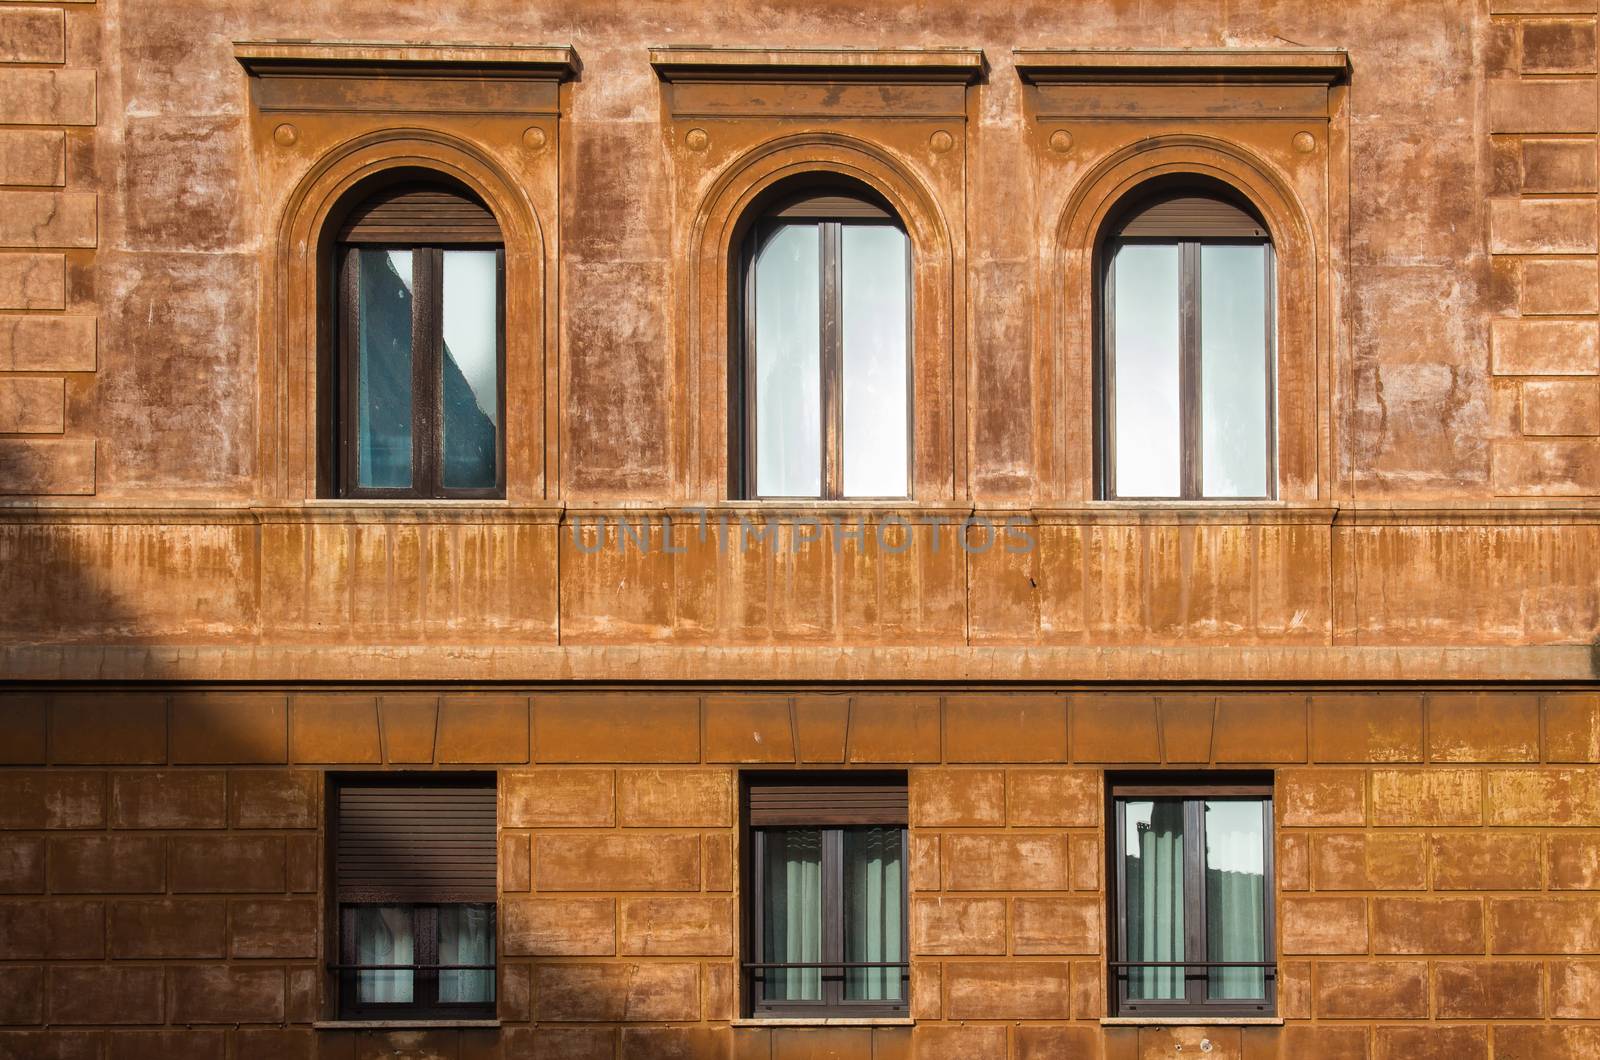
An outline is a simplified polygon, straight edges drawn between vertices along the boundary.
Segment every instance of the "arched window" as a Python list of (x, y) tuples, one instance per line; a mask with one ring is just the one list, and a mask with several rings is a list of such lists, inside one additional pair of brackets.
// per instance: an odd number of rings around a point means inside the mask
[(1275, 496), (1274, 259), (1269, 232), (1252, 210), (1220, 193), (1196, 193), (1192, 188), (1146, 197), (1112, 220), (1103, 250), (1103, 300), (1100, 311), (1102, 494), (1109, 498), (1269, 498)]
[(500, 229), (487, 207), (466, 189), (442, 182), (391, 185), (362, 201), (347, 214), (337, 234), (337, 370), (333, 373), (337, 483), (340, 496), (366, 498), (468, 498), (504, 496), (504, 254)]
[(869, 193), (831, 190), (778, 200), (750, 226), (743, 244), (742, 350), (734, 373), (744, 393), (733, 405), (742, 422), (731, 436), (741, 438), (744, 496), (762, 498), (902, 498), (910, 494), (911, 249), (907, 233), (887, 205)]

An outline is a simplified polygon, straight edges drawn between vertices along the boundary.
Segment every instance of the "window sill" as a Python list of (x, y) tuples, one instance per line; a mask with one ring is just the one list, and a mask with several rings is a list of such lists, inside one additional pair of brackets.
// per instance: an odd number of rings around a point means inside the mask
[(327, 1020), (315, 1021), (311, 1026), (316, 1030), (377, 1030), (381, 1031), (419, 1029), (497, 1029), (502, 1025), (499, 1019), (463, 1020), (435, 1019), (397, 1019), (393, 1020)]
[(1128, 1017), (1103, 1017), (1098, 1022), (1103, 1026), (1281, 1026), (1285, 1023), (1283, 1017), (1247, 1016), (1132, 1016)]
[(770, 1018), (743, 1018), (732, 1020), (729, 1025), (736, 1028), (749, 1027), (836, 1027), (913, 1026), (916, 1021), (908, 1017), (774, 1017)]

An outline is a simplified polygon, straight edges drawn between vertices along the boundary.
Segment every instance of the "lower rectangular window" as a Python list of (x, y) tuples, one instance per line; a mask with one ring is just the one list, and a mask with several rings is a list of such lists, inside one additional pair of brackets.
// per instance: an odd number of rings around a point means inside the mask
[(1274, 961), (1271, 785), (1258, 783), (1184, 785), (1134, 782), (1113, 782), (1115, 847), (1115, 950), (1111, 967), (1118, 1015), (1272, 1015), (1275, 1011), (1276, 966)]
[(751, 784), (748, 795), (750, 960), (746, 961), (748, 1009), (752, 1015), (846, 1016), (903, 1015), (908, 1011), (905, 784), (900, 776), (883, 783), (809, 783), (790, 781)]

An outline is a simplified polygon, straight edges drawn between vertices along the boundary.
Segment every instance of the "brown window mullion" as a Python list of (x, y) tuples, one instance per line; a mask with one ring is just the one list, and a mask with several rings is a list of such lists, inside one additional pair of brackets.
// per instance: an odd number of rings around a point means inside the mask
[(413, 256), (414, 308), (413, 337), (413, 486), (420, 497), (437, 497), (441, 494), (442, 337), (442, 251), (434, 248), (417, 247)]
[(1180, 244), (1180, 403), (1181, 457), (1181, 496), (1185, 499), (1198, 499), (1203, 496), (1201, 449), (1202, 442), (1199, 339), (1200, 313), (1199, 242), (1185, 241)]
[(842, 496), (842, 455), (843, 433), (842, 386), (842, 331), (841, 314), (842, 302), (840, 290), (841, 226), (837, 221), (820, 224), (822, 281), (820, 286), (822, 300), (821, 387), (823, 422), (822, 438), (823, 498), (836, 499)]
[(352, 247), (341, 247), (338, 334), (336, 339), (339, 359), (339, 365), (336, 400), (338, 404), (339, 442), (338, 476), (341, 492), (350, 493), (359, 481), (359, 428), (358, 424), (359, 336), (359, 285), (357, 277), (359, 250)]
[[(844, 960), (843, 883), (842, 828), (835, 827), (823, 831), (823, 909), (824, 943), (822, 960), (826, 962), (840, 962)], [(844, 985), (845, 969), (838, 967), (822, 968), (822, 996), (826, 1005), (833, 1009), (843, 1003), (845, 994)]]
[[(1204, 803), (1202, 799), (1187, 799), (1184, 804), (1185, 824), (1185, 933), (1186, 961), (1209, 961), (1206, 930)], [(1189, 1005), (1203, 1005), (1207, 998), (1209, 968), (1185, 968), (1185, 995)]]

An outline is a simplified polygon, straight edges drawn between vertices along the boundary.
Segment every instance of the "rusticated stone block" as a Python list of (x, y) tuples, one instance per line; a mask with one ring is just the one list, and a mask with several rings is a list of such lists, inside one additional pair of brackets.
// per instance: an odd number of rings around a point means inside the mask
[(686, 769), (626, 770), (618, 771), (618, 810), (621, 825), (636, 827), (730, 827), (736, 822), (735, 775), (731, 770), (690, 770)]
[(1303, 833), (1279, 833), (1276, 869), (1279, 889), (1286, 891), (1301, 891), (1310, 889), (1310, 837)]
[(47, 1021), (53, 1024), (78, 1025), (121, 1024), (125, 1025), (158, 1024), (164, 1022), (164, 970), (160, 967), (115, 965), (93, 966), (57, 966), (49, 970)]
[(1465, 832), (1447, 832), (1434, 835), (1431, 840), (1434, 888), (1441, 890), (1537, 890), (1541, 884), (1540, 841), (1536, 835)]
[(1493, 1054), (1496, 1060), (1575, 1060), (1600, 1055), (1600, 1026), (1577, 1024), (1508, 1024), (1496, 1024), (1493, 1028)]
[(382, 761), (376, 700), (370, 695), (324, 694), (299, 694), (294, 697), (290, 718), (290, 754), (293, 761), (303, 763), (338, 763), (375, 764)]
[[(0, 494), (23, 495), (89, 495), (95, 493), (95, 441), (87, 438), (43, 439), (12, 438), (0, 440)], [(5, 265), (0, 261), (0, 272)]]
[(1536, 961), (1476, 961), (1441, 961), (1436, 964), (1436, 1016), (1445, 1019), (1503, 1019), (1536, 1018), (1543, 1013), (1543, 964)]
[(1555, 833), (1549, 836), (1549, 887), (1554, 890), (1589, 890), (1600, 889), (1600, 833)]
[(1506, 496), (1586, 496), (1600, 492), (1600, 439), (1587, 438), (1531, 441), (1498, 441), (1492, 444), (1490, 454), (1490, 477), (1496, 491)]
[(557, 835), (536, 836), (534, 847), (535, 887), (541, 891), (692, 891), (700, 888), (699, 836), (691, 834), (641, 834)]
[(1341, 1019), (1419, 1019), (1428, 1017), (1428, 964), (1421, 961), (1342, 961), (1321, 963), (1317, 974), (1315, 1008), (1318, 1017)]
[(1286, 954), (1365, 954), (1368, 948), (1368, 932), (1366, 900), (1362, 898), (1317, 898), (1284, 898), (1281, 902), (1282, 951)]
[(1379, 1026), (1375, 1032), (1375, 1060), (1489, 1060), (1487, 1029), (1481, 1026), (1459, 1025), (1431, 1026)]
[(1156, 705), (1153, 697), (1128, 695), (1072, 696), (1071, 709), (1071, 748), (1074, 762), (1155, 763), (1161, 761)]
[(440, 763), (478, 764), (487, 763), (527, 763), (530, 759), (530, 728), (528, 699), (523, 696), (480, 695), (442, 696), (439, 706), (436, 756)]
[[(764, 1042), (756, 1054), (763, 1060), (804, 1060), (815, 1057), (872, 1057), (872, 1029), (865, 1027), (773, 1027), (769, 1042)], [(743, 1060), (754, 1045), (739, 1041), (735, 1046), (735, 1058)]]
[(1068, 886), (1068, 854), (1066, 837), (1061, 835), (974, 835), (950, 834), (943, 837), (943, 883), (946, 890), (962, 891), (966, 890), (999, 891), (1065, 890)]
[(727, 956), (733, 953), (733, 907), (730, 899), (717, 897), (659, 897), (655, 898), (624, 898), (620, 900), (620, 951), (627, 955), (678, 955)]
[(1281, 807), (1281, 824), (1290, 827), (1322, 827), (1360, 825), (1365, 824), (1365, 773), (1360, 770), (1307, 769), (1303, 770), (1283, 770), (1278, 773), (1276, 790)]
[(174, 1022), (191, 1024), (278, 1023), (285, 1019), (285, 983), (282, 969), (224, 965), (182, 965), (171, 968), (172, 988), (172, 1018)]
[(318, 836), (302, 834), (289, 836), (286, 841), (287, 854), (286, 881), (291, 892), (306, 893), (318, 890), (320, 881), (319, 864), (321, 846)]
[(1600, 694), (1587, 693), (1550, 694), (1542, 698), (1545, 717), (1545, 753), (1550, 762), (1600, 762)]
[[(66, 149), (64, 132), (59, 130), (27, 129), (0, 132), (0, 184), (18, 186), (62, 186), (65, 182)], [(4, 357), (0, 354), (0, 365), (4, 365)], [(5, 345), (0, 338), (0, 350)]]
[(788, 697), (714, 696), (704, 700), (705, 730), (705, 758), (706, 762), (747, 763), (791, 763), (795, 761), (795, 743)]
[[(620, 1060), (725, 1060), (730, 1057), (733, 1044), (731, 1029), (726, 1027), (700, 1026), (682, 1026), (678, 1027), (625, 1027), (621, 1029)], [(865, 1043), (870, 1047), (870, 1037)]]
[(557, 1060), (616, 1060), (617, 1032), (615, 1028), (603, 1027), (509, 1027), (502, 1030), (504, 1052), (507, 1057), (551, 1057)]
[(44, 1021), (44, 970), (38, 967), (18, 966), (0, 966), (0, 1026), (36, 1024)]
[(914, 891), (928, 891), (939, 890), (941, 886), (940, 867), (940, 838), (936, 835), (919, 835), (913, 832), (908, 840), (909, 856), (908, 881), (910, 889)]
[(1422, 760), (1422, 697), (1382, 693), (1313, 696), (1311, 702), (1312, 731), (1311, 742), (1312, 759), (1321, 762), (1409, 762)]
[[(1600, 435), (1600, 384), (1592, 380), (1527, 380), (1522, 383), (1521, 426), (1524, 433), (1533, 436)], [(1503, 758), (1502, 761), (1537, 761), (1537, 739), (1536, 735), (1534, 755), (1523, 758)]]
[(1289, 1020), (1310, 1019), (1312, 1014), (1312, 961), (1282, 961), (1279, 966), (1278, 987), (1278, 1006), (1280, 1015)]
[(221, 828), (226, 825), (225, 775), (218, 771), (180, 771), (132, 772), (116, 773), (111, 776), (111, 827), (125, 829), (194, 829)]
[(0, 960), (19, 961), (100, 959), (105, 956), (105, 911), (103, 903), (95, 901), (55, 900), (46, 902), (0, 902)]
[[(1600, 272), (1595, 261), (1581, 258), (1554, 258), (1550, 259), (1527, 259), (1522, 262), (1519, 307), (1522, 315), (1565, 314), (1593, 314), (1600, 310)], [(1591, 149), (1589, 156), (1592, 160), (1597, 153)]]
[(1103, 850), (1097, 836), (1073, 835), (1069, 840), (1070, 881), (1073, 890), (1088, 891), (1098, 890), (1100, 886), (1100, 870), (1104, 861)]
[(1521, 23), (1522, 47), (1522, 72), (1527, 73), (1545, 74), (1568, 73), (1593, 73), (1596, 68), (1596, 25), (1593, 19), (1553, 19), (1549, 20), (1526, 20)]
[(508, 892), (525, 892), (531, 890), (531, 838), (528, 834), (502, 831), (500, 836), (499, 851), (500, 890)]
[(1561, 897), (1557, 898), (1491, 898), (1489, 903), (1490, 951), (1496, 954), (1583, 954), (1600, 953), (1600, 898)]
[(167, 741), (166, 698), (161, 695), (122, 694), (94, 694), (81, 696), (57, 695), (50, 704), (51, 760), (58, 764), (160, 764), (165, 762)]
[(0, 694), (0, 765), (41, 765), (45, 763), (48, 728), (45, 697), (41, 695), (25, 693), (21, 694)]
[(707, 1020), (727, 1020), (737, 1017), (737, 966), (731, 962), (708, 962), (703, 967), (703, 1018)]
[(912, 1018), (919, 1020), (938, 1020), (942, 1014), (941, 963), (913, 960), (910, 975), (910, 1011)]
[(1007, 818), (1005, 775), (1001, 770), (932, 768), (911, 770), (909, 778), (910, 817), (912, 826), (924, 827), (1002, 826)]
[(1091, 769), (1015, 769), (1007, 771), (1007, 810), (1010, 824), (1021, 826), (1092, 827), (1099, 825), (1103, 798), (1102, 773)]
[(227, 1055), (227, 1040), (225, 1032), (220, 1030), (166, 1030), (118, 1030), (110, 1032), (108, 1044), (110, 1060), (213, 1060)]
[(1307, 760), (1308, 738), (1307, 704), (1304, 695), (1276, 695), (1218, 696), (1214, 746), (1217, 763), (1303, 763)]
[(734, 866), (732, 836), (728, 834), (706, 834), (702, 838), (703, 877), (705, 890), (715, 892), (733, 890)]
[(914, 1054), (918, 1060), (1005, 1060), (1007, 1053), (1007, 1035), (1005, 1026), (986, 1025), (920, 1024), (915, 1027), (913, 1036)]
[(1015, 1032), (1016, 1060), (1058, 1060), (1065, 1057), (1093, 1058), (1099, 1056), (1100, 1034), (1097, 1028), (1052, 1025), (1026, 1025), (1017, 1027)]
[(795, 741), (801, 762), (831, 764), (844, 763), (849, 726), (851, 700), (847, 696), (818, 694), (794, 697)]
[(392, 764), (430, 763), (434, 762), (438, 715), (438, 697), (434, 695), (386, 695), (379, 698), (379, 710), (384, 748), (385, 760)]
[[(1209, 1060), (1214, 1056), (1218, 1060), (1242, 1058), (1243, 1050), (1240, 1028), (1235, 1027), (1145, 1026), (1138, 1029), (1138, 1051), (1141, 1059), (1201, 1053)], [(1209, 1048), (1202, 1048), (1202, 1042), (1208, 1043)]]
[(1555, 826), (1569, 825), (1592, 826), (1600, 825), (1600, 772), (1578, 769), (1490, 770), (1487, 777), (1486, 805), (1488, 809), (1487, 823), (1491, 825)]
[(1548, 962), (1550, 1009), (1549, 1016), (1558, 1019), (1600, 1019), (1600, 960), (1555, 960)]
[(691, 1021), (700, 1019), (699, 973), (697, 963), (641, 963), (575, 964), (543, 964), (534, 966), (535, 1019), (541, 1022)]
[(171, 838), (171, 885), (174, 893), (280, 892), (286, 889), (284, 838), (277, 836), (243, 835), (202, 836), (180, 835)]
[(12, 316), (0, 318), (0, 371), (24, 371), (91, 372), (97, 368), (97, 333), (95, 317), (80, 315), (48, 315), (44, 316)]
[(849, 726), (846, 751), (847, 761), (853, 763), (899, 763), (938, 762), (940, 755), (940, 706), (937, 698), (893, 695), (853, 696), (850, 701)]
[(554, 763), (612, 762), (696, 762), (699, 757), (699, 703), (694, 697), (646, 696), (575, 695), (570, 697), (535, 697), (533, 705), (535, 760)]
[(103, 773), (85, 771), (0, 771), (0, 829), (78, 829), (103, 827), (106, 821), (106, 783)]
[(1539, 754), (1539, 704), (1537, 695), (1526, 693), (1498, 694), (1477, 693), (1457, 695), (1430, 695), (1427, 700), (1430, 762), (1506, 762), (1537, 761)]
[(962, 961), (945, 963), (943, 971), (945, 984), (945, 1014), (947, 1019), (1070, 1019), (1069, 965), (1062, 962)]
[(1600, 332), (1594, 320), (1518, 319), (1501, 318), (1492, 322), (1492, 366), (1495, 373), (1501, 375), (1592, 375), (1600, 370)]
[(1393, 898), (1377, 897), (1372, 900), (1372, 944), (1374, 953), (1382, 954), (1481, 954), (1485, 950), (1482, 900), (1478, 898)]
[(1212, 756), (1213, 734), (1217, 710), (1216, 697), (1211, 695), (1162, 695), (1158, 701), (1158, 714), (1162, 749), (1167, 763), (1208, 763)]
[(29, 249), (42, 248), (94, 248), (98, 242), (97, 219), (98, 195), (93, 192), (67, 191), (0, 191), (0, 246)]
[(282, 764), (287, 761), (287, 708), (285, 696), (267, 693), (200, 693), (175, 695), (172, 699), (170, 721), (171, 760), (175, 764)]
[(1530, 138), (1521, 140), (1521, 191), (1532, 194), (1593, 192), (1596, 188), (1596, 151), (1593, 139), (1545, 139)]
[(315, 1060), (317, 1049), (317, 1038), (315, 1032), (306, 1028), (289, 1029), (275, 1028), (250, 1028), (236, 1030), (231, 1033), (234, 1051), (232, 1060)]
[(164, 862), (165, 842), (161, 837), (120, 835), (87, 835), (68, 837), (51, 837), (49, 841), (49, 887), (54, 893), (150, 893), (163, 891), (165, 875)]
[(67, 61), (67, 43), (66, 20), (62, 18), (60, 8), (29, 11), (26, 7), (0, 11), (0, 63), (63, 63)]
[[(1488, 203), (1490, 214), (1490, 249), (1494, 254), (1592, 254), (1596, 250), (1595, 205), (1593, 201), (1558, 199), (1490, 199)], [(1589, 104), (1592, 110), (1594, 104), (1592, 91)]]
[[(0, 253), (0, 309), (16, 309), (59, 310), (65, 308), (66, 288), (65, 256), (59, 253)], [(0, 100), (4, 97), (4, 74), (15, 72), (0, 70)], [(0, 115), (5, 111), (4, 103), (0, 101)]]
[(1447, 769), (1434, 766), (1419, 769), (1375, 770), (1372, 775), (1372, 822), (1377, 825), (1473, 825), (1482, 823), (1483, 782), (1480, 770)]
[(505, 771), (500, 782), (505, 826), (515, 828), (579, 827), (612, 827), (615, 823), (615, 776), (613, 770), (595, 769), (544, 769), (536, 771)]
[(966, 898), (940, 896), (913, 899), (911, 909), (911, 950), (918, 955), (1003, 955), (1006, 951), (1006, 929), (1005, 900), (998, 898)]
[(1514, 79), (1494, 79), (1489, 81), (1489, 109), (1490, 131), (1496, 133), (1578, 133), (1595, 131), (1597, 110), (1592, 82), (1574, 80), (1548, 81), (1533, 81)]
[(16, 378), (0, 378), (0, 431), (11, 433), (60, 434), (65, 428), (65, 391), (63, 379), (56, 378), (20, 377)]
[(1312, 836), (1312, 875), (1314, 886), (1320, 890), (1420, 890), (1425, 886), (1426, 866), (1424, 835), (1417, 833), (1380, 832), (1368, 834), (1317, 834)]
[(260, 899), (229, 901), (230, 941), (230, 956), (237, 958), (315, 958), (318, 954), (319, 904), (313, 899)]
[(229, 821), (233, 828), (308, 829), (318, 827), (322, 773), (308, 770), (234, 770), (228, 774), (229, 802)]
[(1066, 707), (1064, 698), (1059, 696), (998, 695), (994, 696), (951, 696), (945, 700), (945, 753), (949, 762), (1065, 762), (1067, 757)]
[(120, 901), (111, 903), (109, 915), (109, 945), (111, 956), (116, 959), (221, 958), (226, 955), (227, 911), (225, 903), (217, 901), (167, 899), (156, 901)]
[(0, 124), (17, 125), (94, 125), (96, 120), (95, 72), (91, 70), (39, 69), (0, 69)]
[(1099, 954), (1102, 948), (1101, 927), (1103, 904), (1098, 898), (1042, 898), (1017, 898), (1012, 900), (1012, 938), (1013, 952), (1020, 955), (1062, 955)]

